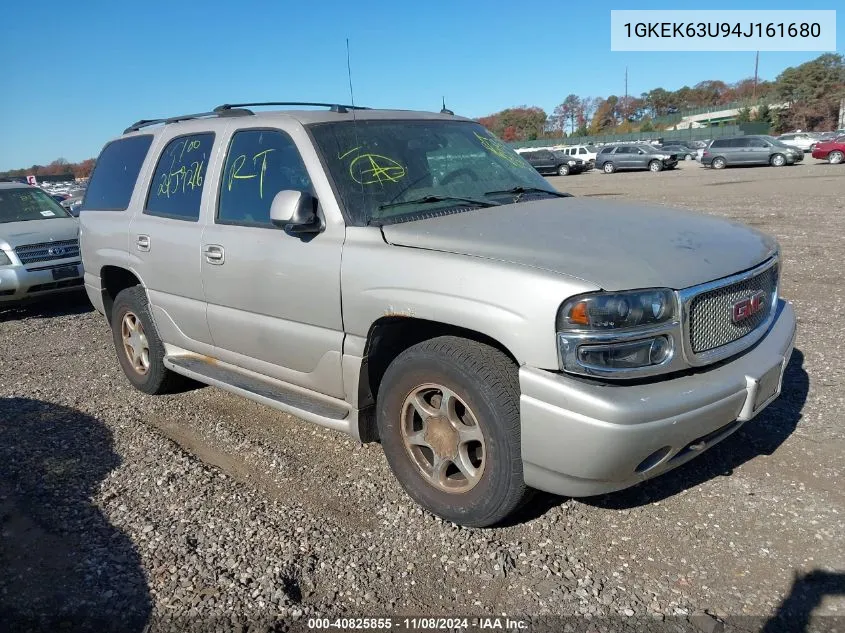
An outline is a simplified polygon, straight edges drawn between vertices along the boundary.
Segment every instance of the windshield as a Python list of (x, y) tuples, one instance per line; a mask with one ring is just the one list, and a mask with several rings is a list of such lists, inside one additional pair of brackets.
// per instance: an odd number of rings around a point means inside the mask
[(480, 125), (469, 121), (417, 120), (362, 120), (364, 121), (315, 124), (310, 128), (351, 224), (360, 226), (370, 223), (402, 221), (429, 217), (434, 212), (450, 209), (464, 209), (513, 202), (512, 189), (531, 190), (531, 196), (559, 195), (527, 161)]
[(61, 218), (71, 217), (60, 205), (41, 189), (22, 187), (18, 188), (0, 189), (0, 223)]
[(791, 146), (785, 143), (780, 139), (769, 135), (765, 135), (761, 137), (768, 141), (774, 145), (778, 147), (788, 148), (791, 149)]

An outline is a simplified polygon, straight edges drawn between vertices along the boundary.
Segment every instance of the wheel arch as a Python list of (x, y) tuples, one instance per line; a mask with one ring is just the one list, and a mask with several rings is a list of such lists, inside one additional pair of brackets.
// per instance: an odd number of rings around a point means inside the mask
[(134, 272), (124, 267), (112, 265), (106, 265), (100, 270), (101, 286), (101, 291), (105, 315), (109, 323), (111, 323), (112, 309), (114, 301), (118, 294), (123, 290), (127, 288), (139, 285), (143, 286), (142, 282)]
[(450, 335), (488, 345), (503, 352), (516, 366), (520, 364), (515, 354), (499, 341), (491, 336), (479, 331), (443, 322), (414, 317), (384, 316), (372, 323), (367, 334), (364, 350), (364, 359), (360, 367), (358, 377), (358, 400), (360, 409), (375, 404), (382, 378), (391, 362), (403, 352), (414, 345), (437, 337)]

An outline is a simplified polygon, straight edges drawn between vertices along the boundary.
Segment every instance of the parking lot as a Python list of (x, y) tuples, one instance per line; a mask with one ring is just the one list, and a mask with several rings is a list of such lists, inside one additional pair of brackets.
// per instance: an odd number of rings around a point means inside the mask
[[(321, 615), (541, 615), (712, 617), (788, 615), (791, 621), (808, 614), (845, 616), (845, 489), (845, 371), (842, 315), (845, 266), (845, 168), (808, 159), (795, 167), (710, 170), (688, 161), (673, 171), (606, 174), (596, 172), (548, 179), (559, 189), (581, 196), (665, 204), (727, 217), (777, 236), (784, 260), (781, 294), (795, 303), (800, 330), (781, 398), (728, 439), (691, 463), (636, 488), (598, 498), (575, 500), (541, 495), (511, 524), (490, 530), (461, 529), (424, 513), (400, 491), (377, 444), (359, 445), (350, 439), (210, 387), (153, 399), (133, 390), (119, 369), (107, 322), (80, 297), (0, 311), (0, 479), (0, 514), (3, 518), (0, 597), (26, 614), (39, 614), (60, 599), (68, 608), (82, 600), (125, 618), (128, 630), (140, 630), (151, 614), (196, 623), (238, 612), (243, 618)], [(747, 630), (759, 630), (759, 619), (746, 621)], [(23, 480), (23, 491), (3, 482)]]

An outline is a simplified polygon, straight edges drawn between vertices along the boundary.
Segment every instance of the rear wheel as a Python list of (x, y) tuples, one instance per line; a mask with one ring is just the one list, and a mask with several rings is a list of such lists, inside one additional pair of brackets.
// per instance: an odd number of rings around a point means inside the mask
[(415, 345), (402, 353), (388, 367), (379, 389), (377, 422), (384, 451), (393, 472), (406, 492), (420, 505), (442, 518), (466, 526), (483, 527), (498, 523), (516, 509), (526, 496), (520, 446), (519, 389), (517, 367), (504, 353), (487, 345), (447, 335)]
[(565, 164), (563, 164), (558, 167), (558, 175), (562, 176), (566, 176), (570, 173), (569, 166)]
[(725, 168), (726, 164), (726, 162), (724, 158), (719, 157), (715, 158), (714, 158), (711, 164), (713, 169), (721, 169)]
[(616, 167), (613, 163), (608, 161), (604, 163), (603, 168), (604, 173), (608, 174), (612, 174), (616, 171)]
[(648, 167), (651, 172), (656, 173), (662, 171), (663, 167), (663, 163), (657, 160), (653, 160), (649, 163)]
[(694, 158), (692, 154), (687, 154), (685, 155), (685, 159), (686, 161), (690, 161)]
[(833, 150), (828, 156), (828, 160), (830, 164), (838, 164), (842, 163), (845, 158), (845, 154), (842, 152), (837, 150)]
[(141, 286), (135, 286), (122, 290), (114, 300), (111, 323), (114, 343), (120, 365), (130, 383), (142, 392), (153, 395), (173, 392), (186, 386), (190, 381), (182, 376), (172, 372), (165, 367), (163, 362), (165, 354), (164, 346), (156, 331), (154, 323), (151, 317), (145, 292)]
[(773, 155), (770, 160), (770, 164), (773, 166), (780, 167), (784, 166), (786, 163), (786, 159), (784, 155), (779, 153)]

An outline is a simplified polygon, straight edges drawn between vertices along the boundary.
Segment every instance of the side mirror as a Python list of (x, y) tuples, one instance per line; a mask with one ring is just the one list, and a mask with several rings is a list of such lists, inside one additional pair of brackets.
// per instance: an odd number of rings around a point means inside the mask
[(317, 198), (306, 192), (291, 190), (278, 191), (271, 204), (270, 211), (270, 219), (273, 224), (293, 234), (318, 233), (323, 230), (323, 225), (316, 213)]

